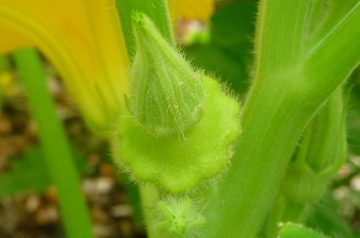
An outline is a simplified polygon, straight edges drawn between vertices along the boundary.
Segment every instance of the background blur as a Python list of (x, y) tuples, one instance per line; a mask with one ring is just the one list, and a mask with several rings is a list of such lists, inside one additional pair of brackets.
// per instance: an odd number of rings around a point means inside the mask
[[(0, 72), (0, 238), (48, 238), (65, 237), (58, 212), (56, 192), (46, 170), (39, 145), (36, 125), (30, 115), (26, 97), (16, 71)], [(73, 100), (68, 94), (56, 71), (44, 57), (43, 64), (46, 70), (47, 83), (57, 106), (58, 114), (62, 121), (73, 149), (78, 170), (82, 178), (82, 187), (88, 203), (96, 235), (100, 238), (125, 237), (144, 237), (142, 218), (137, 189), (112, 163), (108, 145), (104, 140), (93, 135), (86, 127)], [(205, 70), (220, 79), (243, 99), (250, 83), (252, 56), (252, 43), (256, 13), (256, 0), (251, 0), (214, 1), (214, 12), (210, 19), (192, 19), (192, 17), (182, 17), (176, 23), (176, 35), (182, 51), (194, 66)], [(325, 196), (313, 209), (311, 219), (307, 221), (308, 225), (322, 230), (329, 235), (337, 237), (353, 237), (360, 234), (360, 103), (359, 70), (352, 75), (347, 87), (348, 101), (348, 132), (349, 158), (334, 180)], [(186, 7), (191, 10), (191, 5)], [(192, 9), (198, 11), (202, 9)]]

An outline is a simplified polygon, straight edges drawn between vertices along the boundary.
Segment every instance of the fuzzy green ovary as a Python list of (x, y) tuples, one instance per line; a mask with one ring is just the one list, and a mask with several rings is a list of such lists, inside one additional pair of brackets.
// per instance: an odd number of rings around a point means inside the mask
[(142, 128), (133, 117), (126, 115), (122, 116), (119, 133), (115, 139), (120, 141), (119, 155), (123, 162), (130, 170), (135, 178), (140, 181), (152, 182), (166, 191), (174, 193), (183, 193), (195, 188), (202, 182), (218, 175), (222, 172), (229, 162), (231, 155), (232, 145), (240, 133), (240, 110), (237, 101), (223, 93), (217, 82), (209, 77), (204, 77), (204, 90), (205, 94), (203, 115), (201, 120), (184, 134), (184, 139), (177, 136), (157, 137), (148, 133), (146, 129)]

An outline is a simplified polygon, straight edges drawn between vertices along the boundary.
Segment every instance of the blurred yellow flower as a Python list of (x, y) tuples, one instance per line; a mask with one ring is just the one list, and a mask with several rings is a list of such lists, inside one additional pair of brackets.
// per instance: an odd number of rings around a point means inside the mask
[(37, 47), (52, 63), (63, 77), (68, 88), (76, 100), (87, 122), (94, 131), (100, 134), (106, 134), (115, 122), (123, 106), (123, 98), (128, 86), (127, 72), (128, 66), (128, 59), (114, 0), (0, 0), (0, 54), (5, 54), (22, 47)]
[[(52, 63), (64, 79), (69, 90), (74, 97), (86, 121), (93, 130), (100, 134), (106, 134), (116, 121), (123, 106), (123, 96), (128, 88), (128, 58), (115, 5), (115, 0), (0, 0), (0, 55), (4, 55), (18, 48), (27, 47), (37, 47)], [(212, 0), (169, 0), (169, 5), (173, 18), (196, 19), (205, 21), (211, 16), (214, 7)]]
[(197, 20), (207, 21), (211, 16), (214, 10), (214, 0), (168, 0), (169, 7), (171, 14), (175, 20), (181, 18), (188, 20), (196, 19)]

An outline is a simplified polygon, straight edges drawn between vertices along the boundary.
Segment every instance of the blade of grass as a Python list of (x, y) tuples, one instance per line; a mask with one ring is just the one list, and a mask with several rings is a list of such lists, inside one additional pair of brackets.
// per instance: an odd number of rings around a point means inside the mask
[(39, 130), (39, 134), (47, 166), (51, 177), (57, 188), (60, 210), (67, 235), (71, 238), (93, 238), (92, 228), (85, 200), (81, 190), (79, 177), (76, 171), (73, 158), (61, 124), (57, 116), (55, 107), (52, 100), (45, 83), (45, 77), (40, 58), (34, 49), (22, 49), (15, 52), (13, 55), (17, 69), (23, 81), (24, 86), (29, 102), (32, 114), (36, 121)]

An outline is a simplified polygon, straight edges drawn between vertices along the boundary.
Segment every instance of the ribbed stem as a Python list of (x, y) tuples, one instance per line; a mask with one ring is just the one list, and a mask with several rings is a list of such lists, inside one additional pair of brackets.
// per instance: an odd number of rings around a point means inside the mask
[[(360, 41), (356, 40), (360, 37), (360, 29), (357, 25), (360, 21), (360, 3), (351, 10), (327, 36), (318, 43), (308, 55), (308, 49), (303, 49), (294, 37), (300, 33), (302, 28), (298, 26), (302, 21), (299, 17), (299, 12), (304, 10), (296, 4), (306, 4), (307, 1), (269, 0), (260, 2), (259, 21), (257, 32), (257, 65), (254, 84), (245, 106), (242, 123), (243, 131), (240, 142), (237, 146), (231, 169), (220, 185), (219, 191), (212, 198), (207, 210), (206, 237), (222, 237), (225, 233), (227, 237), (254, 237), (258, 231), (270, 207), (284, 172), (298, 140), (307, 123), (317, 110), (331, 94), (345, 79), (347, 75), (358, 63), (360, 59)], [(293, 30), (281, 27), (282, 24), (299, 30)], [(289, 40), (283, 41), (282, 36)], [(283, 69), (277, 72), (279, 68)]]

